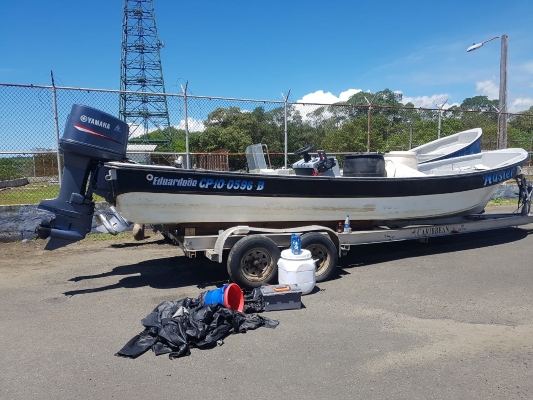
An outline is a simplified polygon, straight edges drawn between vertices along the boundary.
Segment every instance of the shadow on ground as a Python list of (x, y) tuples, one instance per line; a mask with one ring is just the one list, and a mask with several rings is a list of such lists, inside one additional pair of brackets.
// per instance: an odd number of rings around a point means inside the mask
[[(143, 261), (139, 263), (115, 267), (111, 271), (99, 274), (73, 277), (70, 281), (76, 282), (116, 276), (125, 276), (116, 283), (92, 288), (69, 291), (63, 294), (67, 296), (99, 292), (122, 288), (137, 288), (146, 286), (155, 288), (168, 289), (189, 286), (195, 286), (201, 289), (211, 286), (219, 287), (229, 281), (225, 262), (221, 263), (212, 262), (203, 257), (196, 259), (190, 259), (183, 256), (172, 257)], [(328, 280), (334, 280), (348, 274), (351, 268), (364, 267), (395, 260), (481, 248), (504, 244), (518, 241), (533, 233), (533, 230), (508, 228), (497, 230), (434, 238), (430, 238), (428, 243), (422, 243), (416, 240), (354, 246), (347, 255), (339, 259), (339, 266)], [(142, 246), (143, 242), (112, 245), (117, 248), (125, 248)], [(164, 245), (165, 241), (158, 241), (157, 244)]]
[[(84, 289), (68, 291), (63, 294), (67, 296), (99, 292), (122, 288), (138, 288), (146, 286), (161, 289), (169, 289), (190, 286), (195, 286), (201, 289), (211, 286), (221, 286), (229, 281), (226, 264), (212, 262), (206, 259), (192, 259), (182, 256), (177, 256), (143, 261), (135, 264), (118, 266), (107, 272), (96, 274), (73, 277), (70, 281), (77, 282), (94, 279), (96, 284), (98, 279), (117, 276), (125, 276), (115, 283), (107, 285)], [(142, 246), (142, 242), (137, 243), (129, 243), (112, 246), (118, 248), (124, 248)], [(163, 240), (156, 244), (164, 244)]]
[(413, 258), (424, 256), (455, 252), (488, 247), (519, 241), (533, 233), (533, 229), (515, 228), (505, 228), (496, 230), (463, 234), (459, 235), (430, 238), (427, 243), (416, 240), (411, 240), (353, 246), (346, 256), (339, 257), (338, 267), (328, 280), (334, 280), (350, 274), (350, 269), (370, 266), (390, 261)]
[(508, 228), (502, 229), (449, 236), (429, 238), (428, 242), (424, 243), (418, 240), (412, 240), (354, 246), (347, 256), (339, 258), (339, 266), (343, 268), (363, 267), (395, 260), (431, 255), (469, 250), (494, 246), (518, 241), (533, 233), (533, 229)]

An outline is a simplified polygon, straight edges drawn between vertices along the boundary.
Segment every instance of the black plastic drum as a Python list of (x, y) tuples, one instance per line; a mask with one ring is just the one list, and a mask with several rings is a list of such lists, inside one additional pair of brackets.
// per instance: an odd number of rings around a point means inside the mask
[(385, 165), (384, 155), (379, 153), (359, 153), (347, 155), (345, 158), (343, 169), (343, 176), (348, 177), (386, 177), (387, 175)]

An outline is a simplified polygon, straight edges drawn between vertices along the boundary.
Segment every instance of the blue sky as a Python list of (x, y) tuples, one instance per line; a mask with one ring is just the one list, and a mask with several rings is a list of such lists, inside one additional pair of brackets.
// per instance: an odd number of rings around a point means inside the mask
[[(437, 2), (423, 1), (331, 1), (297, 0), (245, 1), (239, 0), (214, 1), (153, 0), (159, 37), (167, 45), (161, 51), (166, 90), (171, 93), (181, 93), (181, 85), (188, 81), (189, 94), (250, 99), (283, 100), (282, 94), (291, 90), (290, 101), (326, 103), (345, 99), (357, 90), (376, 92), (386, 88), (403, 93), (405, 103), (410, 100), (418, 107), (435, 107), (435, 103), (459, 104), (467, 97), (486, 94), (491, 100), (498, 97), (501, 42), (497, 39), (470, 53), (465, 52), (470, 45), (504, 34), (509, 35), (508, 74), (508, 109), (513, 112), (526, 110), (533, 105), (533, 0), (486, 1), (470, 0)], [(2, 5), (0, 83), (50, 85), (50, 70), (54, 71), (56, 85), (119, 90), (121, 32), (123, 0), (97, 0), (85, 1), (61, 0), (8, 0)]]

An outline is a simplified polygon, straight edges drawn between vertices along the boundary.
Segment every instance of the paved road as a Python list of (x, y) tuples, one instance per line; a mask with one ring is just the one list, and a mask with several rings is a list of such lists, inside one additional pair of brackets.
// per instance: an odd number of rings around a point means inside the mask
[(201, 259), (185, 259), (177, 247), (161, 244), (157, 235), (142, 243), (127, 239), (76, 244), (53, 252), (42, 251), (42, 242), (0, 244), (0, 399), (131, 399), (135, 398), (254, 399), (286, 398), (291, 399), (533, 399), (533, 309), (530, 302), (533, 283), (533, 226), (526, 227), (435, 239), (427, 243), (407, 242), (360, 246), (340, 261), (341, 266), (333, 280), (319, 284), (313, 293), (303, 297), (304, 309), (263, 313), (281, 322), (276, 329), (264, 328), (228, 337), (223, 345), (209, 350), (193, 350), (190, 356), (175, 360), (149, 352), (134, 361), (113, 356), (129, 339), (142, 330), (140, 320), (162, 301), (195, 296), (227, 280), (224, 266)]

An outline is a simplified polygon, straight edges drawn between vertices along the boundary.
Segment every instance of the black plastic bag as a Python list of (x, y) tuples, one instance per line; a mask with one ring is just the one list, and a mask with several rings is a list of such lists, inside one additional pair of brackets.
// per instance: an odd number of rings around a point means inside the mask
[[(230, 334), (241, 333), (263, 326), (274, 329), (280, 322), (257, 315), (249, 315), (218, 305), (203, 305), (201, 299), (185, 298), (177, 301), (166, 301), (160, 304), (141, 321), (146, 330), (134, 337), (119, 351), (114, 355), (124, 357), (137, 358), (151, 348), (156, 355), (169, 354), (170, 359), (190, 355), (190, 348), (194, 347), (205, 349), (214, 347)], [(252, 305), (249, 309), (255, 309)]]

